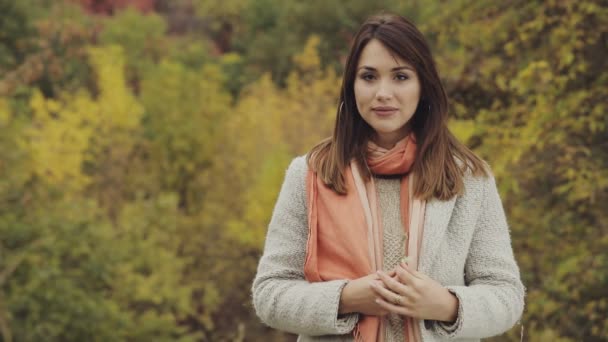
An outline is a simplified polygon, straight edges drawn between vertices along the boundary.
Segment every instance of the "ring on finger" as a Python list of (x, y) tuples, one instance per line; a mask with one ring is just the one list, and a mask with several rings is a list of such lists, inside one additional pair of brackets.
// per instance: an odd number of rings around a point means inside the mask
[(393, 302), (398, 305), (403, 305), (404, 301), (404, 297), (400, 295), (396, 295)]

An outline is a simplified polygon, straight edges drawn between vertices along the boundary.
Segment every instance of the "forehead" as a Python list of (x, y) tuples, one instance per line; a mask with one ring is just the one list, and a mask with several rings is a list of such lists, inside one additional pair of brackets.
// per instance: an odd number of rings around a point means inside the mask
[(397, 54), (390, 50), (377, 39), (371, 39), (364, 47), (359, 58), (357, 68), (360, 68), (365, 66), (372, 67), (376, 69), (382, 69), (406, 66), (407, 67), (413, 68), (411, 64), (407, 62)]

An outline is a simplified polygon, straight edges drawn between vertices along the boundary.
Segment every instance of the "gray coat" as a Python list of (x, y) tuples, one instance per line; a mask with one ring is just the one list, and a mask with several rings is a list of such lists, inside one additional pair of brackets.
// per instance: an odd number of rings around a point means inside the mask
[[(514, 259), (508, 227), (501, 201), (493, 177), (474, 177), (469, 175), (465, 179), (465, 193), (447, 201), (431, 200), (427, 202), (419, 267), (419, 271), (438, 281), (459, 298), (458, 319), (453, 325), (432, 321), (419, 321), (423, 342), (452, 340), (473, 341), (500, 334), (510, 329), (519, 319), (523, 313), (525, 289), (520, 279), (519, 269)], [(339, 297), (347, 280), (310, 283), (304, 279), (303, 267), (305, 260), (308, 231), (305, 183), (307, 168), (305, 156), (294, 158), (288, 169), (269, 226), (264, 250), (252, 288), (254, 306), (257, 314), (263, 322), (274, 328), (300, 335), (298, 341), (351, 341), (350, 333), (359, 318), (357, 313), (338, 318)]]

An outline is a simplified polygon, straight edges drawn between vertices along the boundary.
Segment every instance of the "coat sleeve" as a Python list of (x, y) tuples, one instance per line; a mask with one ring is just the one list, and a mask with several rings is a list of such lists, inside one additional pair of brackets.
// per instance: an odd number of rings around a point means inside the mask
[(301, 156), (293, 160), (288, 169), (272, 215), (267, 234), (264, 249), (252, 287), (253, 303), (256, 313), (263, 322), (271, 327), (291, 333), (313, 336), (324, 335), (340, 335), (350, 333), (359, 319), (357, 314), (338, 316), (339, 301), (342, 289), (348, 280), (337, 280), (325, 282), (310, 283), (304, 279), (304, 266), (308, 234), (307, 211), (305, 187), (307, 168), (305, 157)]
[(444, 322), (437, 322), (435, 330), (440, 336), (452, 338), (485, 338), (501, 334), (510, 329), (521, 317), (524, 307), (525, 288), (520, 279), (520, 274), (518, 266), (514, 258), (509, 231), (504, 211), (496, 185), (494, 177), (492, 176), (483, 181), (483, 195), (480, 215), (477, 221), (465, 266), (465, 286), (447, 286), (445, 287), (459, 299), (459, 304), (457, 320), (450, 325)]

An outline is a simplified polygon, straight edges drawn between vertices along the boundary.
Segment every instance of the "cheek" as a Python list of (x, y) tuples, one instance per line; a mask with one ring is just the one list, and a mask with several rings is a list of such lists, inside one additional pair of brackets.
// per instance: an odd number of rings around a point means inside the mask
[(355, 99), (358, 105), (361, 105), (366, 103), (369, 102), (371, 91), (367, 86), (359, 82), (355, 82), (354, 87), (354, 89)]
[(419, 101), (420, 97), (420, 88), (416, 86), (414, 86), (410, 87), (404, 88), (401, 94), (402, 101), (416, 106)]
[(420, 82), (416, 82), (416, 85), (413, 87), (412, 92), (412, 96), (417, 100), (419, 100), (421, 92)]

